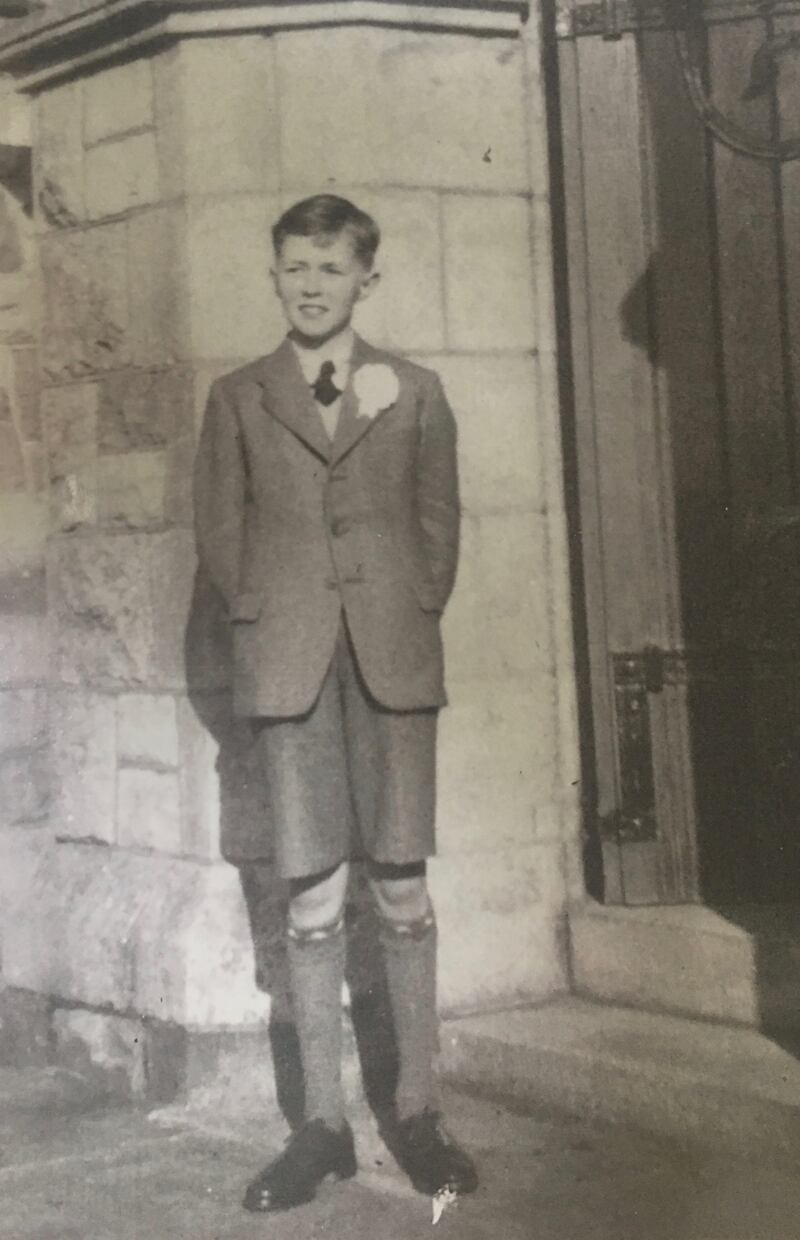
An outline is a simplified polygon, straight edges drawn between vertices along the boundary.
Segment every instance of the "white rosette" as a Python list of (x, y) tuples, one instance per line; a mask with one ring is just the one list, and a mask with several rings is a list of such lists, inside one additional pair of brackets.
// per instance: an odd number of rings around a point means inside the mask
[(379, 413), (387, 409), (396, 402), (399, 394), (399, 382), (395, 371), (386, 364), (367, 364), (357, 370), (353, 379), (353, 390), (358, 402), (358, 415), (372, 419)]

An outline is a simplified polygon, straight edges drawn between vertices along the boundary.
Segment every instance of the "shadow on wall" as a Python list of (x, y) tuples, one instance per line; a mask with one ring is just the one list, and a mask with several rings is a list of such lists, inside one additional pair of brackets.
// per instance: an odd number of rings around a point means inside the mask
[[(271, 997), (269, 1032), (278, 1102), (289, 1125), (296, 1127), (303, 1119), (303, 1080), (289, 988), (284, 932), (289, 888), (275, 871), (270, 823), (262, 775), (257, 764), (257, 749), (250, 720), (234, 717), (231, 688), (232, 649), (223, 601), (200, 568), (196, 575), (185, 639), (185, 660), (189, 698), (196, 715), (219, 747), (216, 765), (219, 784), (220, 846), (223, 857), (238, 870), (253, 942), (256, 986)], [(347, 954), (346, 977), (350, 998), (350, 1013), (366, 1099), (379, 1118), (386, 1114), (393, 1099), (398, 1069), (396, 1041), (391, 1018), (386, 978), (377, 935), (376, 916), (362, 867), (356, 863), (352, 866), (347, 908)]]

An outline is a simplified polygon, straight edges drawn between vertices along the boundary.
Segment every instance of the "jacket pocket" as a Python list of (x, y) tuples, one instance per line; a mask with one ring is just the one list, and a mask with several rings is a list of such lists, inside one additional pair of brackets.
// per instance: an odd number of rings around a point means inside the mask
[(235, 623), (249, 623), (257, 621), (263, 608), (260, 596), (255, 593), (249, 592), (237, 595), (234, 599), (230, 611), (230, 622)]

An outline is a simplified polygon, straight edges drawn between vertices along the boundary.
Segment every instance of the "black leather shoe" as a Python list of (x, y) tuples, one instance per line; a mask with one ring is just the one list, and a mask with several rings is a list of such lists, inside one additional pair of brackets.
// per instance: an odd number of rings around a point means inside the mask
[(388, 1131), (384, 1131), (384, 1139), (399, 1164), (409, 1177), (416, 1191), (432, 1196), (445, 1190), (458, 1194), (474, 1193), (478, 1186), (478, 1174), (474, 1163), (470, 1157), (445, 1130), (439, 1113), (427, 1109), (421, 1113), (398, 1122)]
[(314, 1120), (306, 1124), (293, 1134), (282, 1153), (247, 1187), (243, 1203), (245, 1209), (254, 1212), (273, 1212), (290, 1209), (313, 1200), (320, 1184), (329, 1177), (340, 1180), (355, 1176), (357, 1168), (352, 1130), (346, 1123), (340, 1132), (334, 1131), (321, 1120)]

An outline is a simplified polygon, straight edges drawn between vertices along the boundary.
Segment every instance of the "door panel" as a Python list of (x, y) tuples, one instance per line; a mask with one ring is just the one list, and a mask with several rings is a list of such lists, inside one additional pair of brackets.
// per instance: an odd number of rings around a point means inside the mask
[[(713, 137), (687, 92), (680, 45), (666, 21), (679, 19), (682, 6), (574, 3), (560, 12), (559, 62), (577, 459), (598, 792), (594, 823), (602, 834), (607, 898), (625, 903), (796, 899), (800, 890), (800, 642), (800, 522), (798, 518), (796, 377), (800, 360), (800, 165), (754, 159)], [(689, 48), (707, 91), (726, 118), (767, 141), (800, 114), (800, 61), (782, 57), (776, 87), (748, 91), (755, 55), (773, 33), (758, 9), (706, 0), (706, 27), (694, 32)], [(800, 6), (782, 28), (800, 29)]]

